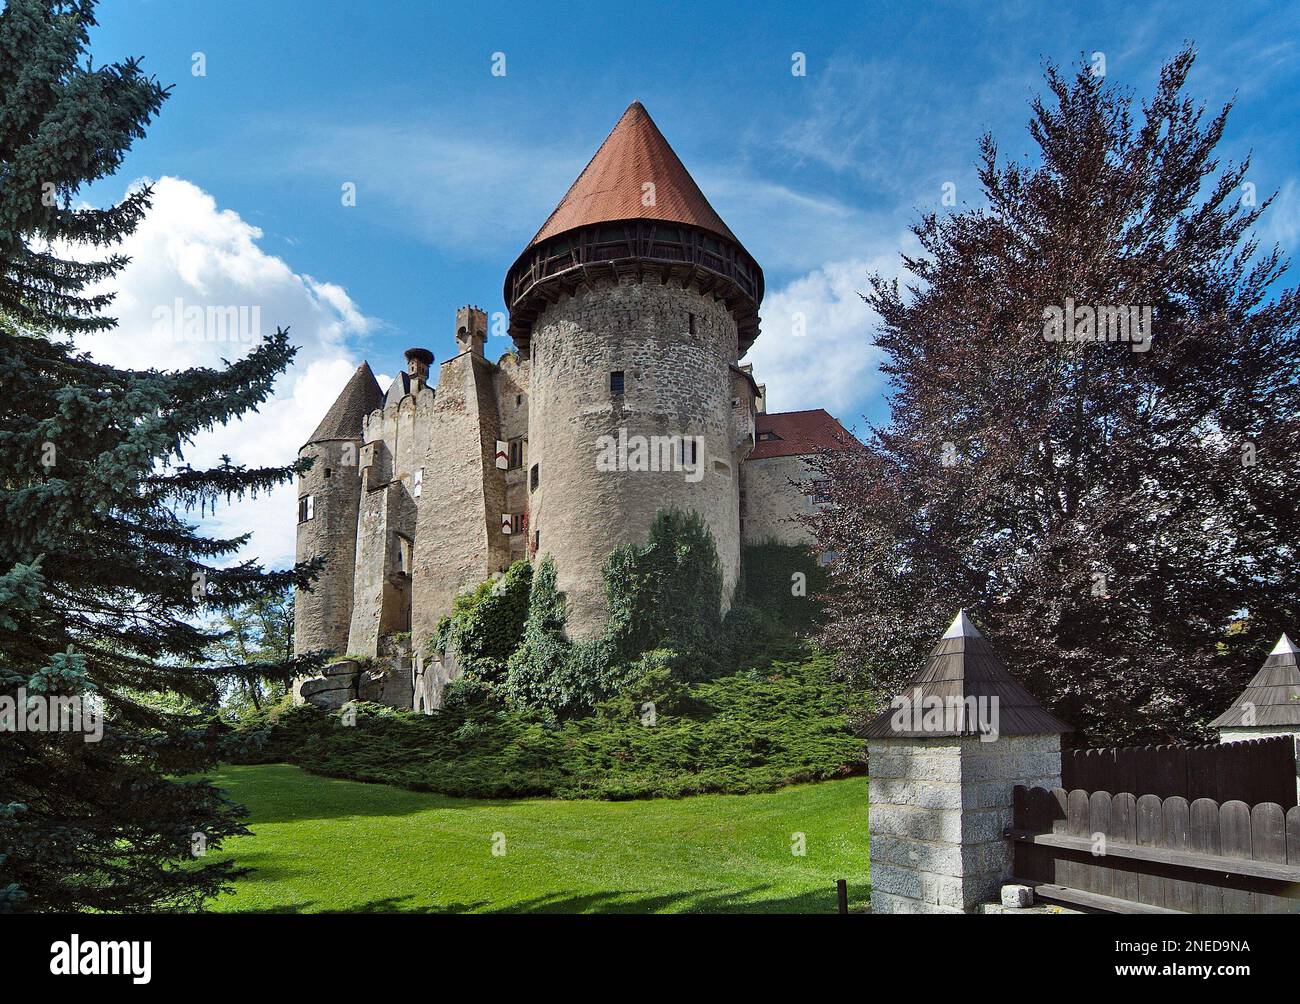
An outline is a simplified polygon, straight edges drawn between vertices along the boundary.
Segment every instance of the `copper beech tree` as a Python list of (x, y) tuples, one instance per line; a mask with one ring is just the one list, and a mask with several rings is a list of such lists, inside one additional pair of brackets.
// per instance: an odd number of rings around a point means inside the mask
[(1281, 630), (1300, 627), (1300, 354), (1298, 293), (1280, 282), (1288, 265), (1280, 249), (1260, 247), (1252, 228), (1271, 200), (1256, 196), (1249, 161), (1220, 167), (1214, 151), (1224, 133), (1229, 106), (1212, 116), (1182, 92), (1195, 55), (1188, 47), (1163, 67), (1154, 96), (1140, 103), (1084, 68), (1072, 76), (1047, 68), (1047, 94), (1033, 103), (1029, 130), (1039, 152), (1030, 162), (1005, 162), (990, 135), (981, 141), (981, 206), (923, 216), (913, 228), (922, 250), (902, 260), (913, 279), (905, 286), (874, 275), (864, 299), (881, 317), (878, 340), (891, 386), (891, 421), (868, 436), (865, 450), (823, 454), (814, 465), (827, 506), (809, 520), (822, 549), (833, 552), (828, 637), (845, 668), (886, 698), (914, 671), (959, 605), (970, 610), (1029, 689), (1092, 743), (1149, 742), (1205, 736), (1205, 723), (1230, 703)]

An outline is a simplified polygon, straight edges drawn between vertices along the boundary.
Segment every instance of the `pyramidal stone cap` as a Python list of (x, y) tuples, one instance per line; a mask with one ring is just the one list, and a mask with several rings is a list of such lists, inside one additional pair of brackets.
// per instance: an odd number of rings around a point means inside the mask
[(1283, 731), (1300, 731), (1300, 652), (1284, 632), (1280, 639), (1266, 658), (1262, 666), (1230, 708), (1210, 723), (1211, 728), (1230, 729), (1234, 728), (1255, 729), (1277, 728)]
[(365, 417), (383, 404), (384, 396), (367, 362), (363, 361), (349, 380), (305, 445), (334, 440), (361, 439)]
[[(920, 672), (909, 682), (900, 695), (909, 708), (919, 709), (934, 706), (969, 709), (971, 700), (981, 703), (993, 717), (998, 736), (1049, 735), (1073, 731), (1072, 727), (1055, 717), (1011, 675), (992, 646), (962, 608), (938, 642)], [(892, 705), (866, 726), (865, 735), (871, 739), (960, 737), (980, 734), (968, 714), (945, 716), (944, 728), (914, 727), (925, 715), (904, 714), (905, 725), (901, 728), (896, 725), (898, 709)]]
[(963, 637), (983, 637), (978, 630), (966, 615), (964, 608), (961, 608), (942, 638), (947, 639)]

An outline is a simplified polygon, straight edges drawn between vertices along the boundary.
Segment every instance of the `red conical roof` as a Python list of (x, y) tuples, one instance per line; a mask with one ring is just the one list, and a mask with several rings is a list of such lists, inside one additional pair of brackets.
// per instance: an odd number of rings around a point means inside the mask
[[(733, 242), (740, 243), (716, 213), (639, 101), (631, 103), (580, 175), (527, 247), (566, 231), (596, 223), (638, 219), (659, 220), (691, 225), (714, 233)], [(652, 205), (647, 204), (645, 184), (654, 184)]]

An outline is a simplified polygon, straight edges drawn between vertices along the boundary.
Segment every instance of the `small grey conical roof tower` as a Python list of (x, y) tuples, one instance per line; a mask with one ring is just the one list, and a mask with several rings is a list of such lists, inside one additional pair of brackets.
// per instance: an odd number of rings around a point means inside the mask
[(1300, 651), (1284, 633), (1259, 670), (1233, 705), (1211, 723), (1211, 727), (1223, 730), (1245, 729), (1254, 732), (1274, 731), (1279, 734), (1300, 731)]
[(1000, 885), (1013, 877), (1013, 852), (1003, 833), (1012, 823), (1015, 786), (1058, 788), (1061, 783), (1061, 733), (1071, 731), (1018, 684), (963, 610), (958, 614), (904, 694), (868, 726), (869, 832), (873, 913), (968, 913), (997, 895)]
[[(982, 635), (962, 609), (932, 651), (926, 664), (904, 689), (903, 696), (917, 705), (928, 698), (965, 703), (968, 698), (997, 698), (998, 732), (1005, 736), (1060, 734), (1073, 730), (1054, 716), (1013, 678), (992, 646)], [(869, 739), (971, 735), (977, 732), (976, 723), (959, 722), (956, 729), (899, 730), (894, 727), (895, 710), (891, 708), (881, 713), (868, 727), (865, 734)]]
[(362, 428), (365, 417), (372, 411), (382, 406), (384, 395), (368, 363), (363, 361), (354, 373), (307, 442), (307, 444), (338, 440), (362, 439)]

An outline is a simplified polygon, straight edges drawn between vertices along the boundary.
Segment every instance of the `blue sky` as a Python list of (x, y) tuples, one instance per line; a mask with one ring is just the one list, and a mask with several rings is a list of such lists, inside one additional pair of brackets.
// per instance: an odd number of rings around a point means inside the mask
[[(892, 272), (917, 212), (938, 207), (944, 182), (954, 182), (960, 202), (978, 201), (973, 167), (980, 133), (991, 129), (1008, 156), (1031, 153), (1025, 124), (1045, 59), (1066, 64), (1104, 52), (1108, 79), (1148, 95), (1162, 62), (1190, 39), (1201, 51), (1189, 91), (1212, 106), (1237, 98), (1222, 153), (1231, 160), (1253, 151), (1252, 179), (1261, 193), (1282, 192), (1263, 235), (1293, 249), (1300, 233), (1300, 68), (1296, 4), (947, 3), (535, 4), (381, 2), (309, 5), (285, 0), (104, 0), (92, 44), (98, 62), (134, 54), (175, 92), (118, 175), (85, 193), (92, 203), (114, 199), (136, 177), (173, 178), (137, 257), (165, 252), (173, 266), (127, 278), (124, 326), (137, 306), (176, 296), (237, 296), (263, 304), (263, 325), (289, 324), (305, 343), (301, 373), (287, 377), (280, 419), (243, 437), (258, 458), (289, 460), (301, 439), (275, 444), (277, 427), (293, 436), (364, 356), (379, 373), (394, 373), (404, 347), (425, 344), (441, 359), (451, 354), (454, 310), (468, 301), (499, 312), (503, 274), (631, 100), (641, 100), (721, 215), (766, 270), (762, 336), (750, 356), (776, 410), (825, 406), (850, 426), (888, 416), (871, 341), (874, 318), (857, 297), (869, 268)], [(204, 256), (219, 260), (238, 294), (223, 293)], [(809, 318), (806, 338), (792, 339), (790, 317), (797, 310)], [(344, 182), (357, 185), (357, 205), (340, 204)], [(790, 73), (795, 52), (806, 54), (807, 76)], [(505, 53), (505, 77), (490, 73), (495, 52)], [(206, 76), (191, 74), (196, 51), (206, 59)], [(489, 344), (489, 355), (507, 350), (503, 337)], [(186, 242), (169, 236), (184, 218)]]

